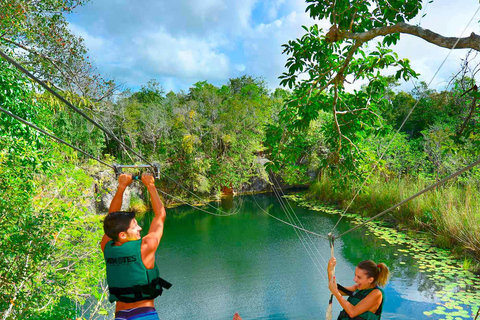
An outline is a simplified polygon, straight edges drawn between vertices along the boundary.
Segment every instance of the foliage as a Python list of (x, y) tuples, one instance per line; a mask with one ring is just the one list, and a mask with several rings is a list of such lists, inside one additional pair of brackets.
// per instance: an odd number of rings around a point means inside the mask
[[(361, 32), (374, 27), (378, 24), (384, 25), (412, 18), (418, 8), (410, 8), (415, 1), (409, 1), (392, 13), (386, 3), (378, 2), (377, 7), (373, 12), (377, 19), (370, 19), (369, 4), (365, 2), (356, 2), (342, 1), (333, 3), (314, 1), (306, 1), (310, 4), (307, 8), (313, 18), (329, 19), (333, 25), (328, 33), (314, 25), (310, 28), (304, 27), (306, 34), (301, 38), (290, 41), (284, 45), (284, 53), (289, 54), (286, 65), (287, 71), (281, 75), (281, 84), (293, 89), (293, 93), (280, 114), (280, 121), (272, 131), (285, 131), (284, 137), (296, 131), (307, 131), (312, 120), (318, 119), (322, 111), (331, 114), (330, 123), (325, 125), (323, 137), (330, 153), (322, 161), (323, 167), (340, 165), (351, 171), (355, 171), (357, 167), (355, 160), (363, 156), (357, 144), (368, 136), (379, 134), (384, 124), (381, 114), (390, 108), (391, 104), (389, 100), (384, 98), (392, 81), (390, 77), (383, 76), (381, 70), (396, 68), (395, 79), (407, 79), (418, 76), (411, 68), (408, 60), (400, 58), (388, 47), (399, 39), (397, 33), (369, 48), (362, 42), (346, 39), (332, 38), (332, 30), (348, 30), (352, 32)], [(295, 152), (301, 145), (292, 146), (293, 150), (284, 146), (284, 138), (279, 140), (278, 155), (282, 158), (281, 153)], [(345, 82), (352, 84), (359, 80), (363, 80), (368, 83), (360, 90), (347, 91)]]
[[(127, 92), (115, 103), (103, 104), (102, 119), (118, 137), (123, 137), (127, 143), (153, 161), (161, 161), (163, 178), (162, 185), (178, 195), (188, 196), (188, 191), (206, 195), (218, 193), (222, 187), (238, 189), (249, 182), (250, 178), (257, 174), (256, 158), (263, 150), (264, 126), (273, 122), (282, 104), (282, 90), (270, 95), (264, 81), (247, 76), (229, 80), (227, 85), (217, 87), (205, 81), (195, 83), (187, 93), (182, 92), (165, 94), (157, 82), (151, 81), (134, 93)], [(114, 147), (110, 152), (118, 158), (126, 161), (123, 150)], [(179, 181), (186, 190), (179, 187), (174, 181)]]
[(87, 50), (81, 37), (76, 36), (72, 33), (66, 20), (66, 15), (72, 13), (76, 7), (84, 4), (89, 0), (59, 0), (37, 1), (1, 0), (0, 5), (0, 50), (8, 51), (10, 55), (23, 60), (27, 67), (43, 80), (58, 88), (63, 88), (81, 95), (98, 99), (102, 99), (111, 94), (115, 87), (112, 81), (102, 79), (88, 61)]
[[(74, 156), (71, 151), (48, 140), (37, 132), (2, 113), (0, 119), (0, 218), (2, 222), (2, 233), (0, 237), (0, 248), (4, 257), (0, 263), (0, 279), (2, 290), (0, 298), (0, 308), (3, 319), (53, 319), (73, 317), (76, 311), (75, 302), (83, 303), (86, 296), (90, 295), (103, 276), (102, 258), (98, 253), (98, 240), (101, 236), (98, 217), (86, 217), (86, 203), (92, 195), (89, 191), (92, 181), (83, 171), (70, 162)], [(22, 77), (0, 61), (0, 106), (43, 127), (42, 120), (46, 120), (48, 109), (38, 102)]]

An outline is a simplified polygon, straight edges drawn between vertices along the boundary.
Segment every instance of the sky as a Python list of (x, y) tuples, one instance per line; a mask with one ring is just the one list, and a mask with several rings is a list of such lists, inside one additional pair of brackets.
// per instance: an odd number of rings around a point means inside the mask
[[(187, 90), (194, 83), (205, 80), (217, 86), (228, 83), (228, 79), (246, 75), (263, 78), (272, 90), (280, 85), (278, 77), (285, 71), (286, 54), (282, 54), (282, 45), (306, 33), (301, 26), (317, 24), (324, 29), (329, 27), (328, 22), (311, 19), (305, 11), (306, 5), (305, 0), (145, 0), (141, 1), (127, 0), (92, 0), (85, 5), (76, 9), (74, 14), (67, 16), (72, 32), (84, 38), (92, 63), (105, 78), (112, 79), (128, 88), (136, 90), (153, 78), (157, 80), (165, 91)], [(459, 37), (479, 6), (478, 0), (435, 0), (424, 5), (424, 17), (411, 22), (446, 36)], [(421, 74), (420, 80), (429, 83), (450, 50), (441, 48), (410, 35), (402, 35), (401, 40), (394, 48), (400, 57), (409, 59), (414, 69)], [(431, 84), (431, 88), (442, 90), (448, 82), (450, 77), (459, 70), (461, 59), (465, 57), (467, 49), (453, 51)], [(479, 13), (463, 35), (467, 36), (472, 32), (480, 34)], [(413, 88), (413, 82), (401, 85), (403, 91)]]

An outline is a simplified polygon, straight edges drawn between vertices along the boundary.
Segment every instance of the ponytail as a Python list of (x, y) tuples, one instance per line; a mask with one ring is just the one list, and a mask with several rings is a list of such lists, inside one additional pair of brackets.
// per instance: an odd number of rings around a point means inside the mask
[(376, 284), (377, 284), (380, 286), (384, 287), (388, 281), (390, 274), (388, 267), (384, 263), (380, 263), (376, 266), (379, 268), (379, 272), (378, 276), (376, 280)]
[(390, 274), (388, 267), (383, 263), (376, 264), (376, 263), (370, 260), (367, 260), (360, 262), (357, 267), (365, 271), (365, 272), (369, 278), (371, 277), (375, 278), (374, 279), (373, 285), (385, 286), (388, 281)]

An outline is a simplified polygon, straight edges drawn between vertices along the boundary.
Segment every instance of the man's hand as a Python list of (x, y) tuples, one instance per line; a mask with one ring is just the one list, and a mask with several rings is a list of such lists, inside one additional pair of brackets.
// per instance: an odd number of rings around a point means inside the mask
[(143, 184), (147, 187), (151, 187), (151, 186), (155, 187), (155, 181), (154, 176), (149, 173), (143, 173), (142, 176), (141, 180)]
[(131, 184), (133, 180), (131, 175), (129, 174), (123, 174), (123, 173), (119, 176), (118, 180), (119, 184), (119, 187), (121, 187), (125, 188)]

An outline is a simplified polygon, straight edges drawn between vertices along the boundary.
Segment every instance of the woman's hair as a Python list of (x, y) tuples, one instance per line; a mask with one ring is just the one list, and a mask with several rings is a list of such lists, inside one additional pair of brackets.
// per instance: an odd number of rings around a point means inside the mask
[(373, 276), (374, 280), (373, 284), (378, 285), (383, 287), (388, 281), (390, 274), (388, 267), (383, 263), (376, 264), (376, 263), (370, 260), (366, 260), (361, 262), (356, 266), (359, 268), (365, 271), (365, 272), (369, 278)]
[(105, 234), (109, 237), (115, 241), (118, 241), (118, 236), (120, 232), (126, 232), (128, 229), (132, 220), (136, 217), (134, 212), (119, 211), (113, 212), (108, 214), (105, 218), (103, 222), (103, 226)]

